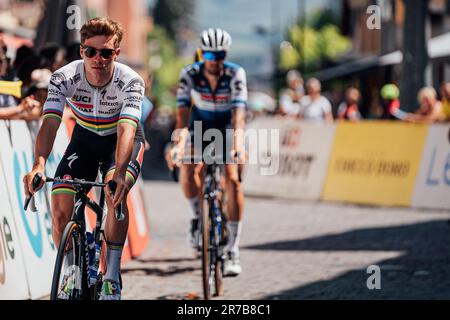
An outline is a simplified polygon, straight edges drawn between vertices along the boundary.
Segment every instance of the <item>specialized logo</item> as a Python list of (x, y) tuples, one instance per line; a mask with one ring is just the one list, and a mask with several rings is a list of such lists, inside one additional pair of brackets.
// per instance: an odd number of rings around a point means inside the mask
[(77, 153), (74, 153), (68, 157), (67, 160), (69, 160), (69, 164), (68, 165), (71, 170), (72, 168), (72, 163), (79, 158), (78, 157), (76, 154)]
[(80, 198), (75, 204), (74, 207), (74, 212), (78, 212), (78, 211), (80, 208), (82, 204), (82, 202)]

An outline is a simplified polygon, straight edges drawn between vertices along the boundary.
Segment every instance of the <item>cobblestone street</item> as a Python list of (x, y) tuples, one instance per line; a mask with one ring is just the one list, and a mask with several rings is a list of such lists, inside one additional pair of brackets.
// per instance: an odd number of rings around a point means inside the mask
[[(225, 279), (225, 295), (220, 299), (450, 299), (450, 228), (447, 222), (450, 217), (449, 213), (444, 211), (358, 206), (331, 203), (307, 202), (273, 199), (247, 198), (241, 245), (241, 260), (243, 271), (239, 277)], [(146, 182), (144, 192), (149, 218), (151, 238), (149, 246), (142, 257), (126, 264), (122, 271), (124, 283), (123, 299), (189, 299), (202, 298), (201, 281), (201, 261), (196, 259), (187, 242), (187, 233), (189, 222), (189, 209), (178, 185), (168, 182)], [(381, 289), (368, 290), (367, 285), (367, 267), (374, 264), (381, 268)]]

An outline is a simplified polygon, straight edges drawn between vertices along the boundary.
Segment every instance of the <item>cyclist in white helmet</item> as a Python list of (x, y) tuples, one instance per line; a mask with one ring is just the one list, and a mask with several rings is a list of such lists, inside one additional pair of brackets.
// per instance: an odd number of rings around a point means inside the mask
[[(244, 197), (238, 177), (238, 166), (235, 162), (244, 163), (244, 145), (243, 132), (245, 124), (245, 111), (247, 100), (246, 74), (243, 68), (235, 64), (225, 60), (232, 42), (229, 34), (224, 30), (211, 28), (202, 32), (200, 38), (202, 54), (202, 60), (187, 66), (181, 71), (177, 93), (177, 119), (176, 130), (174, 145), (167, 159), (170, 168), (178, 164), (180, 168), (180, 181), (184, 194), (191, 205), (192, 216), (190, 233), (192, 246), (196, 245), (192, 242), (198, 229), (201, 198), (201, 180), (199, 175), (201, 164), (187, 163), (181, 159), (183, 154), (198, 150), (206, 156), (206, 147), (211, 143), (202, 139), (204, 131), (211, 129), (218, 129), (222, 133), (223, 141), (223, 148), (216, 147), (215, 153), (223, 155), (225, 183), (227, 195), (226, 211), (228, 216), (227, 226), (229, 233), (228, 243), (225, 248), (226, 258), (224, 269), (224, 276), (235, 276), (241, 273), (239, 254), (239, 241), (241, 233), (244, 202)], [(226, 128), (232, 128), (232, 134), (225, 134)], [(201, 146), (194, 145), (197, 139), (202, 141)], [(202, 129), (197, 129), (200, 122)]]

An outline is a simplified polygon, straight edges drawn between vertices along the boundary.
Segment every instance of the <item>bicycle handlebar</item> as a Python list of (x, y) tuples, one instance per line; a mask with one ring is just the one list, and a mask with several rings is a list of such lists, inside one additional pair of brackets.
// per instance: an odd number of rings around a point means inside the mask
[[(53, 182), (61, 182), (81, 187), (105, 187), (106, 183), (86, 181), (82, 179), (66, 179), (54, 178), (46, 177), (46, 183)], [(36, 190), (39, 186), (42, 180), (42, 176), (41, 173), (38, 173), (34, 176), (32, 184), (33, 190)], [(115, 211), (116, 218), (119, 222), (125, 218), (123, 210), (122, 202)], [(113, 198), (117, 187), (116, 181), (111, 180), (108, 183), (110, 189), (112, 193)], [(24, 205), (24, 210), (26, 211), (33, 196), (33, 195), (26, 197)]]

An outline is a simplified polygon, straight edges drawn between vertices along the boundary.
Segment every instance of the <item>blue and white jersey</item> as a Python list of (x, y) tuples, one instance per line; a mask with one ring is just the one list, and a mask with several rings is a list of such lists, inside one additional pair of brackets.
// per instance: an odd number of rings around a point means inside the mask
[(218, 81), (218, 85), (215, 91), (212, 90), (203, 72), (204, 62), (202, 61), (184, 67), (181, 71), (177, 93), (177, 108), (191, 108), (191, 114), (190, 125), (192, 129), (194, 121), (202, 121), (203, 127), (223, 128), (229, 125), (231, 122), (232, 109), (236, 108), (245, 108), (247, 103), (247, 90), (245, 69), (236, 64), (225, 61), (224, 66), (224, 71)]

